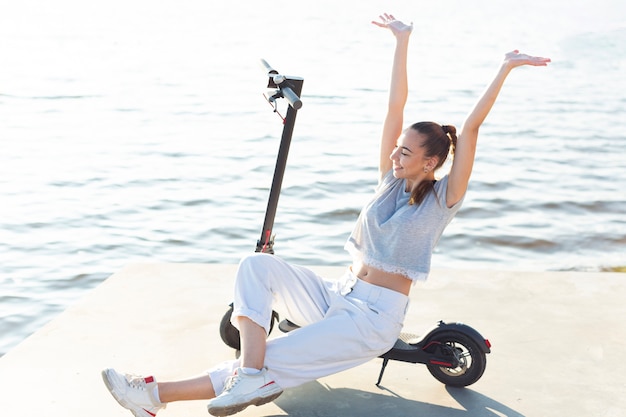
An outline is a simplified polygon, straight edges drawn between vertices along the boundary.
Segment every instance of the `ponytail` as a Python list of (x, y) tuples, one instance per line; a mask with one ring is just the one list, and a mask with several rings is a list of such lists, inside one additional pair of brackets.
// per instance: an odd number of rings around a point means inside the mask
[(441, 125), (442, 129), (447, 136), (449, 137), (450, 143), (449, 150), (449, 154), (453, 156), (455, 152), (456, 148), (457, 142), (456, 128), (454, 126), (450, 125)]
[(408, 203), (410, 205), (420, 204), (424, 199), (430, 191), (436, 192), (434, 188), (434, 183), (430, 181), (421, 181), (412, 191)]

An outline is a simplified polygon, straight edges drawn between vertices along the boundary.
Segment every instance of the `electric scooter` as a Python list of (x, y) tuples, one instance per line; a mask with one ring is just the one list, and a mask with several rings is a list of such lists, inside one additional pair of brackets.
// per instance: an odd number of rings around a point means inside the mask
[[(491, 345), (488, 339), (484, 338), (478, 331), (463, 323), (440, 321), (420, 337), (409, 333), (402, 333), (392, 348), (381, 356), (383, 361), (376, 385), (380, 386), (384, 372), (390, 360), (426, 365), (431, 375), (447, 386), (464, 387), (472, 384), (480, 379), (486, 369), (486, 354), (491, 353)], [(281, 75), (262, 59), (261, 63), (269, 78), (268, 91), (264, 95), (277, 114), (277, 99), (285, 98), (289, 104), (285, 117), (281, 117), (283, 121), (283, 131), (262, 232), (255, 251), (273, 254), (274, 237), (272, 231), (276, 210), (297, 113), (302, 106), (300, 98), (303, 82), (302, 78)], [(220, 335), (225, 344), (234, 349), (238, 356), (240, 349), (239, 331), (230, 323), (233, 307), (232, 303), (220, 322)], [(279, 330), (286, 333), (298, 329), (298, 325), (284, 318), (278, 325)], [(274, 310), (269, 331), (273, 329), (275, 322), (281, 320)]]
[[(255, 252), (274, 254), (274, 236), (272, 231), (288, 155), (298, 110), (303, 106), (300, 97), (304, 79), (299, 77), (281, 75), (269, 65), (266, 60), (261, 59), (260, 63), (269, 78), (266, 91), (263, 95), (273, 108), (273, 112), (277, 114), (282, 119), (283, 129), (269, 197), (260, 238), (257, 241)], [(240, 349), (240, 340), (239, 331), (232, 325), (230, 320), (233, 310), (232, 302), (220, 323), (220, 336), (226, 345), (236, 350), (238, 355)], [(285, 118), (278, 112), (278, 100), (283, 98), (287, 100), (288, 104)], [(272, 314), (270, 326), (270, 333), (279, 317), (275, 310)]]

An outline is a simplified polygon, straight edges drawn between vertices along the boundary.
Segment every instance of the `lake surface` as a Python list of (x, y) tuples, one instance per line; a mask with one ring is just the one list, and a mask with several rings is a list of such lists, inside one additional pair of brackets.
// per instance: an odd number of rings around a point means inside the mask
[[(393, 37), (369, 23), (388, 7), (384, 1), (220, 2), (192, 0), (182, 2), (29, 0), (0, 5), (0, 356), (124, 265), (139, 262), (236, 263), (242, 255), (253, 252), (260, 234), (282, 127), (280, 119), (262, 97), (267, 79), (258, 63), (262, 57), (282, 73), (304, 77), (303, 108), (299, 111), (275, 225), (277, 255), (303, 264), (344, 265), (350, 260), (342, 247), (360, 210), (375, 186), (378, 139), (385, 110)], [(473, 268), (531, 270), (604, 270), (626, 264), (626, 3), (618, 1), (573, 2), (569, 1), (467, 2), (446, 0), (429, 5), (401, 0), (391, 13), (414, 24), (409, 61), (410, 94), (405, 121), (433, 120), (458, 127), (495, 72), (504, 53), (513, 49), (553, 58), (548, 68), (521, 68), (512, 73), (481, 131), (476, 165), (464, 206), (443, 236), (433, 260), (433, 268)]]

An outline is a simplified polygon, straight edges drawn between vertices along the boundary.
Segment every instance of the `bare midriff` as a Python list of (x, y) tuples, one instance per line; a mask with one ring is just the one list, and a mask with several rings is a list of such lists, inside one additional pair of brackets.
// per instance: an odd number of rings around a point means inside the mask
[(391, 273), (378, 269), (357, 261), (355, 261), (351, 267), (352, 272), (360, 279), (371, 284), (393, 290), (401, 293), (405, 295), (409, 294), (411, 287), (412, 281), (405, 276), (400, 274)]

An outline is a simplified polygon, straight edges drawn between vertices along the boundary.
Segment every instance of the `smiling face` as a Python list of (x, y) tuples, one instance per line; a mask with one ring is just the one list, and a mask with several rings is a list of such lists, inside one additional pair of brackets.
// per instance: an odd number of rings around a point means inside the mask
[(424, 179), (434, 177), (434, 168), (437, 164), (437, 157), (428, 157), (423, 146), (424, 137), (414, 129), (409, 128), (399, 137), (396, 146), (390, 156), (393, 163), (393, 174), (396, 178), (405, 179), (408, 181), (409, 188)]

